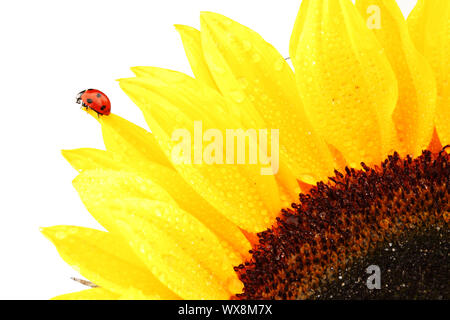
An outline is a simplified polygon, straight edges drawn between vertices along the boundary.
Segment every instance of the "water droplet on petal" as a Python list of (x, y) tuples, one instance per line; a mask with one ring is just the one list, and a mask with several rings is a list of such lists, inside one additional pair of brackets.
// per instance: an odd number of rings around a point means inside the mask
[(245, 89), (248, 87), (249, 83), (247, 79), (243, 77), (239, 78), (238, 80), (242, 88)]
[(275, 70), (280, 71), (283, 69), (285, 62), (285, 60), (284, 59), (280, 59), (276, 61), (274, 66)]
[(66, 232), (60, 231), (61, 232), (57, 232), (55, 235), (55, 236), (58, 240), (62, 240), (66, 238), (67, 235)]
[(245, 95), (239, 90), (235, 91), (230, 92), (230, 97), (231, 95), (232, 100), (238, 103), (242, 103), (245, 99)]
[(221, 74), (221, 75), (225, 73), (225, 69), (221, 66), (216, 64), (212, 64), (211, 67), (212, 71), (217, 72), (215, 73)]
[(261, 60), (261, 56), (257, 53), (255, 53), (254, 55), (253, 53), (252, 60), (252, 61), (256, 63), (260, 61)]
[(252, 47), (252, 43), (250, 41), (246, 40), (245, 40), (242, 42), (243, 46), (243, 50), (246, 52), (250, 51)]

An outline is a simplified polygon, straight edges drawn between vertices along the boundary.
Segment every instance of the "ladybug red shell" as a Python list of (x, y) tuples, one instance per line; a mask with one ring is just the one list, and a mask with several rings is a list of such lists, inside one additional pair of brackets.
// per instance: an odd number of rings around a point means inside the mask
[(99, 115), (109, 115), (111, 112), (111, 104), (109, 98), (102, 92), (96, 89), (88, 89), (82, 91), (78, 93), (76, 99), (76, 103), (80, 104), (84, 107), (91, 109)]

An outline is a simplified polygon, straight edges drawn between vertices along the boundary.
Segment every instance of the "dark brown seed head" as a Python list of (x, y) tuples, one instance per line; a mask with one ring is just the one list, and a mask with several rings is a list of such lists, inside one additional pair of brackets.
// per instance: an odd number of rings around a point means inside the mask
[[(448, 250), (449, 246), (450, 192), (450, 156), (444, 151), (436, 155), (426, 150), (418, 159), (401, 159), (397, 153), (391, 156), (380, 165), (370, 168), (362, 163), (362, 170), (346, 168), (344, 173), (336, 172), (328, 183), (320, 182), (306, 194), (300, 194), (299, 202), (284, 210), (272, 228), (258, 234), (259, 242), (253, 249), (251, 260), (235, 268), (244, 285), (244, 292), (235, 296), (241, 299), (278, 299), (339, 298), (347, 299), (370, 298), (450, 298)], [(366, 268), (371, 264), (380, 265), (383, 287), (379, 290), (369, 290), (366, 285)]]

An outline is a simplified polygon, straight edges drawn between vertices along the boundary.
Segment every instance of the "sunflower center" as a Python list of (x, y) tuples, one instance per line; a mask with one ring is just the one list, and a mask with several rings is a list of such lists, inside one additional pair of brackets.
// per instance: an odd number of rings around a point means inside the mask
[[(370, 168), (362, 163), (363, 171), (346, 168), (345, 173), (336, 172), (328, 183), (320, 182), (306, 194), (300, 194), (299, 202), (284, 210), (272, 228), (259, 234), (259, 243), (253, 248), (251, 260), (235, 268), (244, 284), (244, 291), (237, 298), (248, 299), (363, 298), (450, 298), (450, 290), (447, 279), (449, 275), (448, 264), (450, 199), (450, 157), (444, 150), (438, 153), (425, 152), (415, 160), (410, 157), (403, 159), (396, 153), (384, 161), (381, 165)], [(366, 272), (371, 265), (378, 268), (382, 288), (370, 288), (367, 280), (371, 275)]]

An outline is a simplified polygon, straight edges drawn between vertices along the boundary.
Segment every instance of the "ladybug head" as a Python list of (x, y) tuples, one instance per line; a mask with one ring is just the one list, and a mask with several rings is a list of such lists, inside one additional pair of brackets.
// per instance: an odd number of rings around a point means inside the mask
[(82, 103), (81, 100), (82, 95), (86, 92), (86, 90), (82, 90), (84, 91), (79, 92), (76, 97), (76, 103), (80, 104)]

